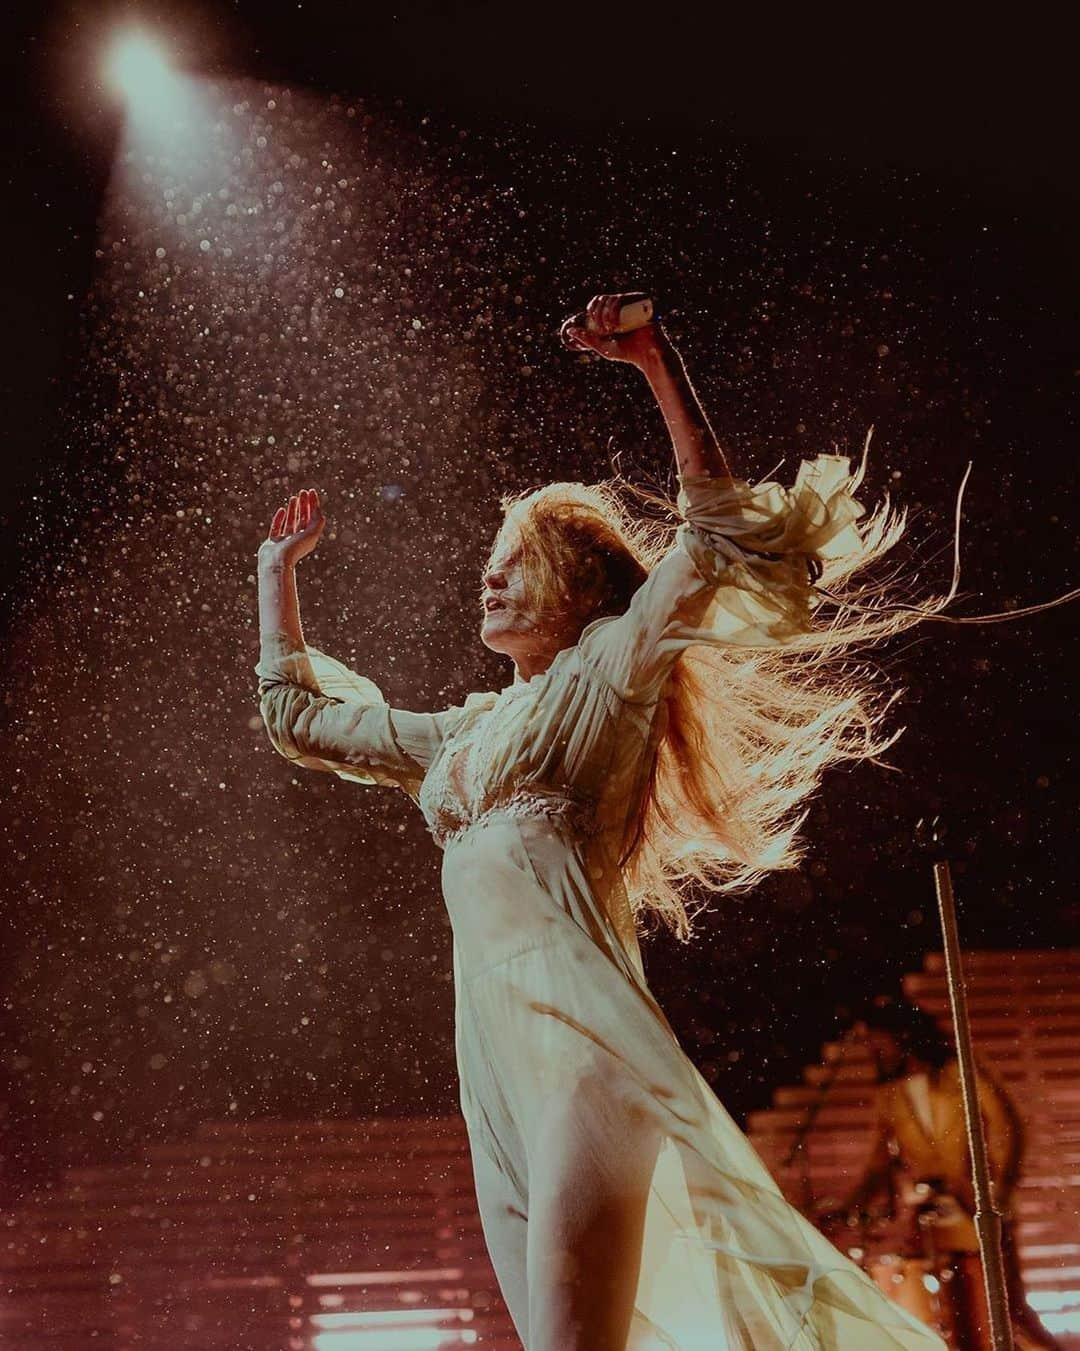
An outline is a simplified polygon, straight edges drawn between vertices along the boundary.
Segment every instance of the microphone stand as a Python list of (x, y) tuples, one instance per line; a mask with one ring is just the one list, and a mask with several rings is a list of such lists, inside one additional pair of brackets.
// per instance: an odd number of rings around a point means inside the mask
[[(1001, 1236), (1002, 1216), (993, 1204), (984, 1126), (978, 1099), (975, 1064), (950, 867), (944, 858), (934, 862), (934, 876), (944, 941), (946, 972), (960, 1075), (976, 1209), (974, 1219), (979, 1245), (994, 1351), (1012, 1351), (1014, 1346), (1008, 1308)], [(930, 827), (932, 841), (940, 846), (945, 832), (936, 820)]]

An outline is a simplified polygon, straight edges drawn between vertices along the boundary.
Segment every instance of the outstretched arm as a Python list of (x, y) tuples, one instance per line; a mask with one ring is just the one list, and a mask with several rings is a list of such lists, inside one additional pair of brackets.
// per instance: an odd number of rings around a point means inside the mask
[(731, 478), (728, 463), (692, 385), (680, 355), (662, 328), (656, 322), (622, 335), (616, 332), (619, 312), (626, 297), (620, 295), (603, 295), (592, 298), (586, 310), (586, 328), (578, 327), (568, 320), (563, 328), (564, 335), (584, 350), (590, 350), (608, 359), (622, 361), (635, 366), (644, 374), (664, 417), (671, 438), (680, 479), (701, 476)]
[(459, 721), (464, 709), (456, 707), (436, 713), (418, 713), (389, 707), (377, 686), (306, 643), (301, 629), (295, 572), (296, 562), (314, 549), (325, 524), (317, 492), (304, 489), (275, 514), (269, 533), (258, 550), (260, 657), (258, 666), (260, 710), (273, 747), (291, 762), (363, 783), (398, 786), (415, 798), (426, 771), (446, 736)]

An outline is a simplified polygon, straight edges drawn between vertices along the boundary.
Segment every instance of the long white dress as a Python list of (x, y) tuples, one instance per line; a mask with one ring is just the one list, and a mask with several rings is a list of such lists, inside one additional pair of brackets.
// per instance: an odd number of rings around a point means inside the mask
[[(809, 623), (808, 557), (822, 559), (860, 547), (848, 459), (821, 455), (802, 464), (794, 488), (701, 477), (684, 480), (678, 501), (683, 517), (673, 545), (619, 616), (598, 619), (541, 674), (433, 714), (390, 709), (376, 686), (310, 646), (298, 651), (283, 634), (264, 634), (258, 672), (261, 712), (274, 747), (291, 761), (363, 783), (396, 785), (417, 801), (443, 854), (442, 887), (452, 926), (460, 1100), (471, 1143), (485, 1233), (509, 1308), (528, 1351), (583, 1347), (533, 1260), (526, 1234), (588, 1194), (591, 1179), (644, 1166), (644, 1223), (628, 1351), (941, 1348), (940, 1339), (892, 1303), (784, 1199), (771, 1176), (682, 1049), (647, 985), (618, 859), (659, 738), (664, 683), (681, 651), (695, 643), (781, 644)], [(626, 1143), (643, 1120), (659, 1132), (659, 1151), (634, 1158)]]

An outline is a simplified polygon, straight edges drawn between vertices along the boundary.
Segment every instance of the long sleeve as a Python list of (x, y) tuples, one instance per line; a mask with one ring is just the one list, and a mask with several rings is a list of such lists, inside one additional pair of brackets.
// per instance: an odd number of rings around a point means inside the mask
[(464, 711), (459, 706), (436, 713), (416, 713), (389, 707), (378, 686), (310, 645), (297, 646), (283, 633), (263, 634), (256, 671), (261, 715), (273, 747), (287, 759), (306, 768), (330, 772), (355, 782), (399, 787), (415, 799), (427, 769), (445, 737), (457, 724)]
[(674, 545), (652, 570), (623, 615), (594, 621), (582, 635), (583, 656), (624, 698), (654, 698), (680, 652), (697, 642), (740, 647), (781, 646), (811, 628), (812, 581), (823, 561), (859, 551), (862, 541), (855, 523), (865, 510), (851, 495), (860, 478), (851, 476), (848, 457), (824, 455), (802, 462), (793, 489), (768, 480), (755, 486), (739, 480), (698, 476), (684, 479), (677, 502), (681, 517)]

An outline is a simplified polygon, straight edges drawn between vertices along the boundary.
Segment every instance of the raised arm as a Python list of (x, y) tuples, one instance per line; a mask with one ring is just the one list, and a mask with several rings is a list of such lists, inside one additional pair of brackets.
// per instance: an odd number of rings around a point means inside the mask
[(655, 322), (625, 333), (616, 332), (620, 309), (633, 296), (617, 294), (594, 297), (587, 307), (585, 328), (568, 319), (561, 330), (565, 342), (615, 361), (633, 365), (643, 373), (665, 419), (675, 455), (680, 483), (680, 508), (689, 523), (703, 533), (728, 542), (719, 552), (731, 562), (738, 554), (770, 557), (799, 553), (831, 558), (861, 551), (861, 539), (851, 524), (865, 513), (849, 494), (861, 481), (862, 473), (851, 475), (849, 456), (823, 455), (802, 463), (791, 491), (771, 482), (752, 487), (735, 477), (691, 383), (681, 357), (662, 328)]
[(446, 736), (460, 721), (464, 708), (456, 707), (436, 713), (417, 713), (389, 707), (378, 687), (305, 642), (301, 626), (295, 573), (296, 563), (314, 549), (325, 525), (317, 492), (305, 489), (277, 511), (258, 555), (260, 658), (256, 669), (260, 711), (272, 745), (285, 758), (304, 767), (331, 772), (361, 783), (397, 786), (415, 799), (427, 769)]
[(846, 456), (821, 456), (801, 464), (791, 490), (771, 481), (755, 485), (735, 479), (673, 346), (655, 323), (627, 333), (614, 332), (619, 310), (628, 296), (596, 296), (587, 309), (585, 326), (568, 319), (561, 330), (566, 344), (634, 365), (644, 373), (668, 424), (680, 480), (676, 509), (681, 522), (675, 534), (675, 547), (655, 564), (624, 614), (595, 621), (584, 632), (580, 643), (585, 660), (624, 698), (645, 699), (657, 696), (679, 653), (695, 644), (753, 647), (779, 646), (798, 640), (811, 629), (811, 579), (820, 573), (824, 559), (860, 552), (863, 542), (854, 524), (864, 511), (850, 492), (859, 483)]
[(645, 377), (664, 417), (671, 439), (680, 479), (702, 476), (731, 478), (728, 463), (693, 387), (679, 353), (659, 324), (653, 323), (624, 334), (617, 334), (616, 327), (624, 296), (616, 294), (595, 296), (586, 309), (586, 325), (583, 329), (568, 319), (563, 328), (564, 337), (584, 350), (591, 350), (606, 358), (634, 365)]

